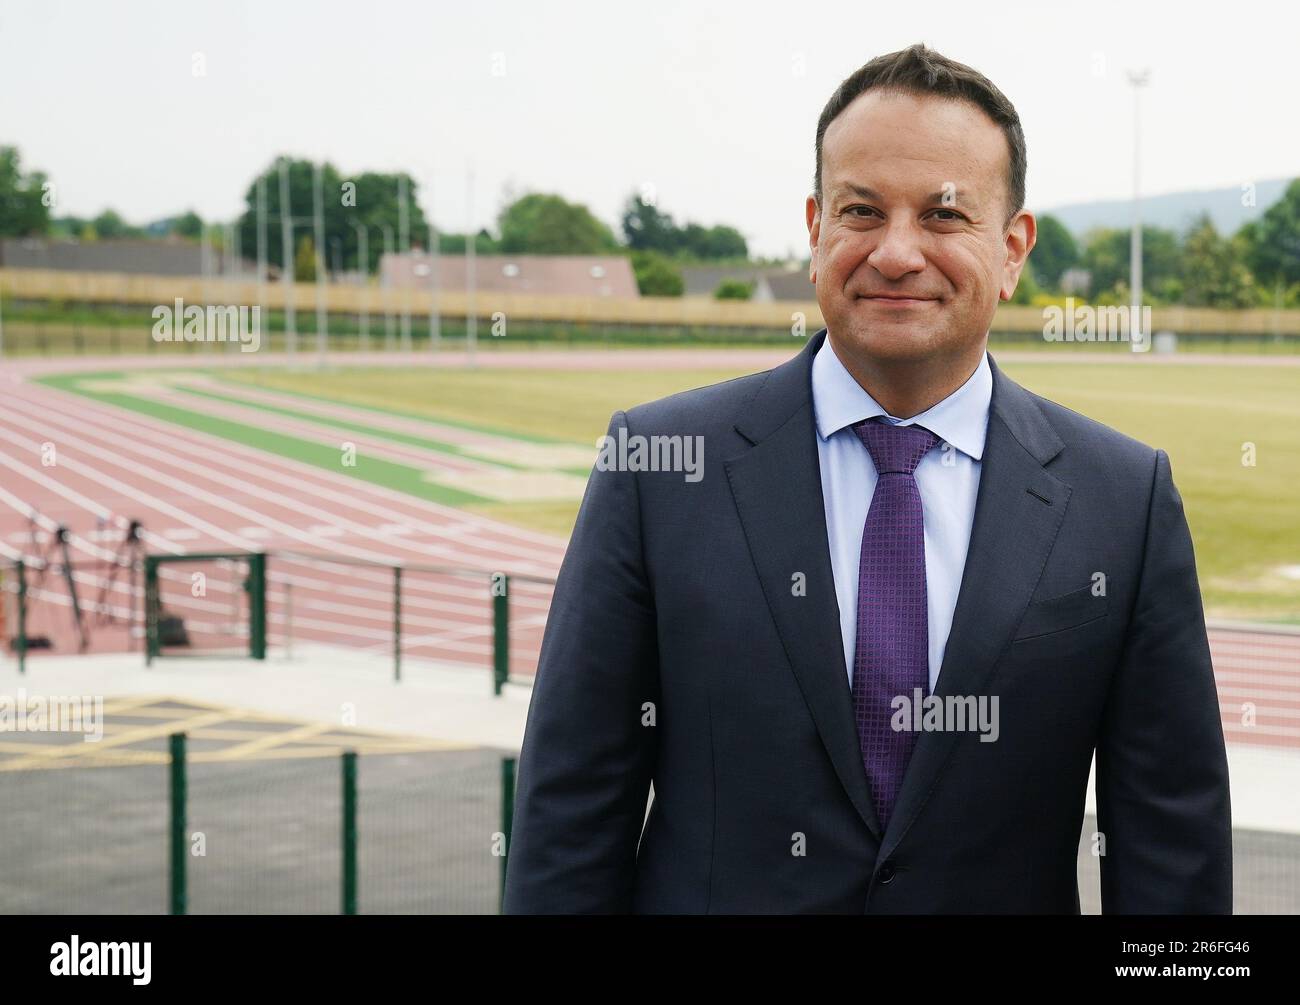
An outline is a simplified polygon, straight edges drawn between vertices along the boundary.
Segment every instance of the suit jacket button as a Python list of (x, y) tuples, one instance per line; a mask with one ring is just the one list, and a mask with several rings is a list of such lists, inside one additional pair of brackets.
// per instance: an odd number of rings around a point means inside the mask
[(887, 861), (878, 869), (877, 878), (881, 884), (889, 884), (895, 878), (896, 870), (892, 862)]

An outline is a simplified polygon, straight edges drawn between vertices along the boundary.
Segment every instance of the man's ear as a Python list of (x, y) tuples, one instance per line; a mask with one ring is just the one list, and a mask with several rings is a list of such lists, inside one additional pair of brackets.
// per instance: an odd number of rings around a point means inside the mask
[(1021, 211), (1012, 221), (1008, 228), (1005, 239), (1006, 258), (1004, 263), (1000, 299), (1008, 302), (1014, 294), (1020, 277), (1029, 255), (1036, 242), (1036, 219), (1030, 212)]
[(808, 195), (806, 202), (806, 221), (809, 232), (810, 262), (810, 280), (815, 286), (817, 279), (818, 251), (821, 217), (820, 208), (814, 195)]

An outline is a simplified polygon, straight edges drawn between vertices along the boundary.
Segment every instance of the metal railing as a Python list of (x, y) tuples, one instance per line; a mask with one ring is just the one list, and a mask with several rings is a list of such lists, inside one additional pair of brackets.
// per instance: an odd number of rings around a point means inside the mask
[[(413, 563), (391, 563), (318, 553), (275, 549), (271, 551), (144, 555), (140, 562), (36, 562), (20, 559), (0, 564), (5, 603), (0, 611), (0, 630), (23, 673), (34, 648), (56, 652), (143, 650), (147, 665), (161, 658), (207, 656), (264, 659), (277, 654), (289, 659), (298, 645), (321, 644), (388, 656), (394, 681), (400, 681), (407, 661), (490, 671), (495, 695), (509, 683), (528, 681), (535, 671), (553, 580), (545, 576)], [(91, 631), (92, 614), (99, 628)]]

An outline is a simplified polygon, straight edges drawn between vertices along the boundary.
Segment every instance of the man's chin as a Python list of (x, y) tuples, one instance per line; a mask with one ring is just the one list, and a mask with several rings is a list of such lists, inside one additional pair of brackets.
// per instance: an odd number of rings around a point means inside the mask
[(941, 338), (933, 329), (919, 329), (914, 322), (909, 324), (901, 319), (897, 321), (855, 318), (841, 325), (830, 324), (829, 329), (834, 333), (833, 343), (851, 353), (879, 360), (906, 361), (918, 361), (933, 357)]

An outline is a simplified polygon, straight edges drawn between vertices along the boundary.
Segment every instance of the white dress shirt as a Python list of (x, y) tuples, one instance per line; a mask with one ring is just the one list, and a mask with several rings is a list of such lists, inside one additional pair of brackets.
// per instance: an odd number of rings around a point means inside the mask
[(839, 610), (843, 648), (850, 689), (856, 643), (860, 553), (864, 526), (878, 476), (868, 451), (850, 425), (875, 416), (884, 416), (889, 423), (922, 425), (941, 439), (920, 462), (915, 473), (923, 508), (929, 647), (928, 669), (931, 693), (936, 685), (951, 626), (967, 555), (976, 502), (992, 392), (992, 376), (986, 352), (975, 371), (961, 387), (926, 411), (905, 420), (891, 416), (861, 387), (835, 354), (828, 335), (813, 361), (811, 378), (821, 479), (831, 561)]

